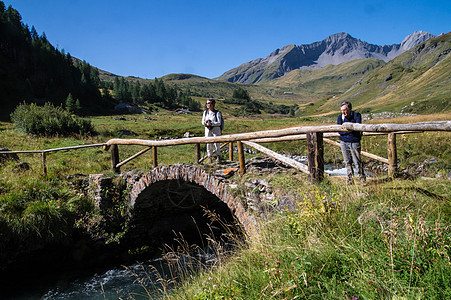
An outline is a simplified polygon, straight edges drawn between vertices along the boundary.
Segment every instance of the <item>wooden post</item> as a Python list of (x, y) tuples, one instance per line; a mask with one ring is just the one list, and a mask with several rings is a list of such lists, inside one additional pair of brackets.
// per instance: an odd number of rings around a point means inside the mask
[(200, 145), (201, 144), (197, 143), (195, 145), (195, 164), (199, 164), (201, 157)]
[(315, 182), (321, 182), (324, 178), (324, 161), (323, 134), (319, 132), (312, 132), (307, 134), (308, 161), (309, 177), (310, 181)]
[(239, 158), (240, 170), (239, 169), (240, 175), (244, 175), (246, 171), (245, 168), (245, 159), (244, 155), (243, 144), (241, 141), (237, 141), (238, 154)]
[(157, 147), (155, 146), (152, 147), (153, 155), (153, 168), (156, 168), (158, 166), (157, 153)]
[(111, 156), (112, 168), (114, 172), (119, 173), (120, 173), (120, 167), (117, 167), (117, 163), (118, 164), (120, 160), (119, 159), (119, 154), (118, 145), (114, 144), (112, 145), (111, 146)]
[(229, 145), (229, 160), (232, 161), (233, 161), (233, 142), (230, 142)]
[(398, 170), (397, 169), (397, 157), (396, 138), (396, 134), (394, 133), (389, 133), (388, 136), (388, 161), (389, 159), (388, 174), (391, 176), (396, 176)]
[(45, 177), (47, 176), (47, 172), (46, 157), (46, 152), (42, 152), (42, 158), (43, 168), (43, 172)]

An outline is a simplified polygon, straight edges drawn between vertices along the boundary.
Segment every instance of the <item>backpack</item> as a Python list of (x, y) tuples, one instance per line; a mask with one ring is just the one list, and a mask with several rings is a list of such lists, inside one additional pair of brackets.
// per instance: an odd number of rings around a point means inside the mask
[[(221, 132), (223, 131), (224, 127), (224, 119), (222, 116), (220, 122), (221, 123), (220, 126)], [(217, 113), (219, 112), (217, 111), (215, 111), (215, 116), (217, 120), (218, 118)]]
[[(222, 117), (220, 121), (221, 121), (220, 127), (221, 131), (222, 132), (224, 128), (224, 118)], [(215, 111), (215, 117), (217, 121), (218, 119), (218, 112), (220, 111), (216, 110)], [(204, 116), (207, 112), (207, 111), (206, 109), (204, 112)]]

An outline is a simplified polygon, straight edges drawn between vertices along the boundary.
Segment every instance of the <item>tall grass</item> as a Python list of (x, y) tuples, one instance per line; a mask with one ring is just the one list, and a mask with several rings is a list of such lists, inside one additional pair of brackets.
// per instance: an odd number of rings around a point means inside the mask
[[(2, 182), (0, 186), (0, 229), (1, 235), (0, 250), (0, 261), (6, 261), (19, 252), (28, 249), (35, 249), (54, 242), (59, 243), (70, 237), (73, 231), (74, 220), (87, 211), (92, 211), (92, 203), (87, 197), (76, 191), (66, 182), (52, 176), (45, 178), (38, 176), (29, 178), (29, 174), (18, 173), (12, 174), (2, 169)], [(16, 182), (5, 180), (4, 175), (14, 176)]]
[[(174, 294), (167, 294), (167, 298), (178, 299), (334, 299), (444, 299), (451, 297), (451, 258), (450, 243), (451, 207), (449, 198), (433, 197), (418, 193), (405, 192), (420, 187), (424, 182), (406, 182), (396, 181), (364, 187), (345, 187), (337, 185), (325, 185), (305, 189), (302, 178), (297, 182), (298, 208), (294, 211), (275, 214), (262, 223), (258, 235), (254, 236), (234, 254), (226, 258), (223, 263), (214, 268), (201, 273), (198, 277), (184, 281)], [(450, 196), (449, 189), (445, 181), (439, 181), (433, 186), (427, 186), (430, 190)]]

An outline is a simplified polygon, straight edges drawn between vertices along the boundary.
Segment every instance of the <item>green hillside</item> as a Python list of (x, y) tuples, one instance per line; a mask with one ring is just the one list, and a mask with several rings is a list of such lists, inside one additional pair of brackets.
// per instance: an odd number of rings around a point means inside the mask
[(30, 27), (22, 22), (22, 18), (19, 12), (10, 6), (6, 8), (4, 3), (0, 0), (0, 119), (7, 120), (14, 107), (23, 101), (30, 102), (51, 102), (56, 105), (62, 105), (69, 95), (79, 100), (82, 113), (104, 112), (110, 106), (101, 95), (98, 89), (99, 80), (94, 68), (85, 62), (79, 61), (74, 62), (70, 54), (55, 48), (48, 40), (45, 33), (39, 36), (34, 26)]
[(363, 78), (364, 74), (384, 64), (382, 60), (371, 58), (367, 59), (360, 59), (347, 62), (337, 65), (329, 65), (323, 68), (310, 70), (293, 70), (284, 76), (268, 82), (266, 85), (271, 86), (287, 87), (292, 89), (292, 92), (312, 96), (322, 97), (326, 95), (333, 95), (342, 94)]
[[(362, 78), (364, 74), (384, 64), (382, 60), (372, 59), (355, 60), (338, 65), (330, 65), (321, 69), (309, 70), (295, 70), (289, 73), (284, 76), (268, 82), (260, 84), (242, 84), (219, 80), (211, 79), (189, 74), (170, 74), (160, 78), (168, 85), (173, 86), (182, 91), (193, 96), (202, 97), (231, 98), (234, 90), (238, 88), (243, 88), (247, 90), (252, 99), (277, 104), (291, 105), (294, 104), (304, 104), (312, 102), (328, 96), (342, 94), (349, 89)], [(152, 80), (133, 77), (126, 77), (127, 81), (143, 84)], [(100, 70), (100, 79), (113, 81), (115, 77)]]
[[(293, 89), (289, 86), (263, 85), (256, 85), (233, 83), (225, 81), (207, 78), (191, 74), (177, 73), (164, 76), (158, 79), (164, 81), (165, 85), (173, 87), (180, 91), (195, 97), (199, 97), (204, 98), (211, 97), (219, 99), (231, 98), (235, 89), (241, 88), (245, 89), (249, 94), (252, 99), (265, 102), (271, 102), (279, 104), (291, 105), (297, 103), (307, 103), (313, 100), (309, 94), (291, 93)], [(123, 78), (130, 83), (144, 85), (155, 81), (155, 79), (144, 79), (130, 76)], [(118, 76), (99, 69), (99, 76), (102, 81), (109, 82), (113, 82)]]

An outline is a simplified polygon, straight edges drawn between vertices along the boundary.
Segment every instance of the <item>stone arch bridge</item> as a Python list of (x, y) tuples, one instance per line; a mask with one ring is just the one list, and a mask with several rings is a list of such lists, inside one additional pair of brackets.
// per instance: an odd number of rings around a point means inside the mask
[[(237, 220), (246, 233), (251, 234), (255, 233), (257, 225), (257, 219), (262, 211), (251, 204), (264, 201), (269, 202), (274, 199), (272, 193), (267, 191), (269, 187), (256, 183), (249, 189), (237, 189), (237, 185), (222, 176), (215, 175), (213, 171), (202, 166), (179, 163), (174, 165), (158, 167), (146, 172), (136, 170), (116, 175), (126, 183), (122, 188), (126, 195), (127, 204), (134, 219), (140, 220), (138, 226), (142, 227), (137, 234), (139, 238), (152, 238), (162, 233), (165, 226), (171, 231), (176, 231), (185, 229), (195, 216), (199, 217), (206, 212), (199, 208), (207, 208), (224, 217)], [(106, 177), (101, 174), (91, 174), (90, 179), (90, 190), (97, 207), (102, 210), (112, 206), (111, 193), (107, 192), (115, 185), (115, 178)], [(234, 169), (226, 169), (228, 171), (233, 173)]]

